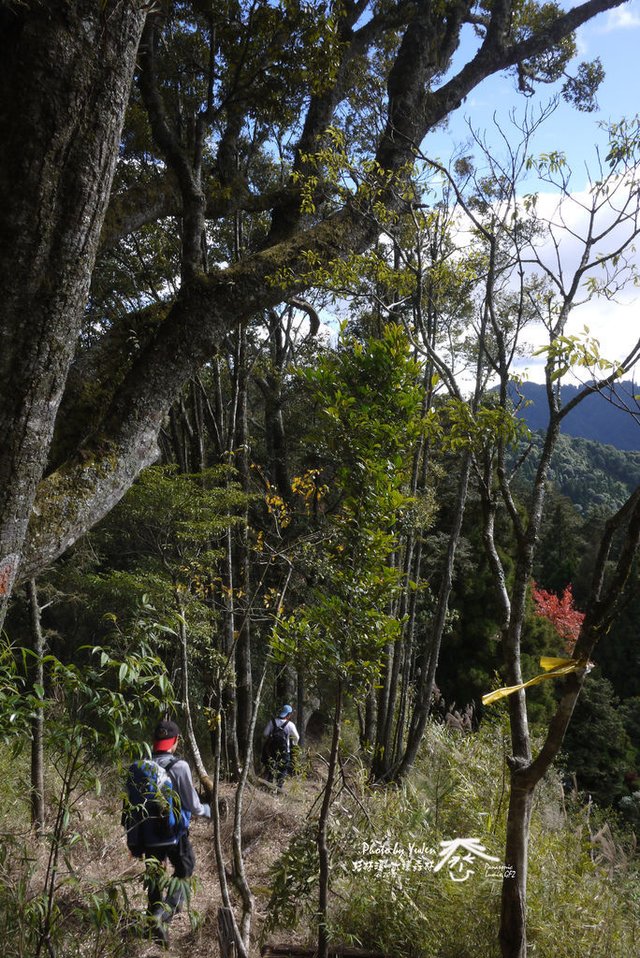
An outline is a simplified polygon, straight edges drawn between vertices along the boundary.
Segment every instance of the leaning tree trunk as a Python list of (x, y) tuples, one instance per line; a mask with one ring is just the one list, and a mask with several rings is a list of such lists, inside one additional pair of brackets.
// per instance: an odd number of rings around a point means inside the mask
[(52, 0), (16, 6), (0, 11), (0, 135), (3, 151), (0, 169), (0, 300), (3, 309), (0, 319), (0, 628), (15, 578), (36, 490), (46, 464), (54, 424), (76, 342), (111, 186), (120, 136), (147, 5), (140, 0), (75, 0)]
[[(587, 671), (586, 667), (578, 669), (565, 680), (555, 714), (550, 722), (546, 739), (536, 758), (532, 762), (526, 719), (526, 702), (524, 690), (512, 696), (509, 703), (514, 756), (511, 760), (511, 785), (505, 853), (505, 873), (502, 890), (500, 945), (503, 958), (526, 958), (526, 924), (527, 864), (529, 829), (535, 788), (558, 755)], [(573, 654), (577, 666), (588, 663), (601, 636), (606, 635), (620, 605), (640, 543), (640, 487), (607, 523), (597, 554), (584, 620)], [(521, 681), (518, 656), (506, 678), (511, 685)], [(618, 561), (612, 561), (611, 552), (614, 539), (618, 542)], [(510, 629), (506, 638), (519, 644), (519, 636)], [(520, 607), (525, 599), (522, 594), (516, 598)]]

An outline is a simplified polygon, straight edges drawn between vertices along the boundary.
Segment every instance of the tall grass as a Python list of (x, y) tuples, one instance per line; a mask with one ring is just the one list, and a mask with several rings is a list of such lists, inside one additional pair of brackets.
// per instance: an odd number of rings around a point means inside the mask
[[(429, 728), (422, 757), (409, 783), (398, 789), (362, 791), (359, 802), (339, 798), (338, 827), (335, 838), (333, 935), (337, 939), (383, 950), (399, 958), (493, 958), (499, 954), (497, 940), (501, 884), (499, 867), (474, 856), (450, 870), (446, 865), (435, 871), (443, 840), (477, 838), (489, 855), (502, 859), (507, 799), (504, 769), (506, 738), (504, 727), (486, 723), (477, 734), (465, 735), (434, 724)], [(528, 915), (529, 953), (538, 958), (624, 958), (637, 953), (640, 939), (640, 869), (632, 837), (618, 833), (616, 823), (606, 823), (601, 812), (564, 796), (559, 775), (554, 772), (543, 782), (537, 794), (531, 829)]]
[[(51, 935), (46, 947), (41, 945), (41, 928), (50, 904), (45, 883), (55, 808), (50, 812), (43, 838), (39, 841), (31, 828), (28, 795), (28, 762), (25, 754), (11, 755), (5, 752), (0, 755), (0, 936), (2, 958), (32, 958), (39, 953), (50, 958), (121, 958), (132, 953), (132, 944), (127, 935), (136, 929), (139, 881), (135, 875), (127, 873), (127, 857), (122, 847), (122, 834), (119, 824), (121, 802), (119, 798), (121, 774), (112, 769), (104, 769), (107, 786), (100, 799), (88, 795), (75, 809), (65, 826), (65, 835), (51, 919)], [(47, 781), (56, 784), (56, 770), (50, 765), (47, 769)], [(54, 792), (48, 798), (56, 800)]]

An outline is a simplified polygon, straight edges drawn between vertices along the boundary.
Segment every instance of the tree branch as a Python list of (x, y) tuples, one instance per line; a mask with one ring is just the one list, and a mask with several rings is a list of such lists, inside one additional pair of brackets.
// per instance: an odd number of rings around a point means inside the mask
[[(640, 486), (632, 494), (620, 509), (606, 524), (597, 556), (585, 618), (573, 654), (574, 659), (588, 662), (601, 636), (608, 628), (629, 576), (634, 558), (640, 543)], [(587, 673), (585, 669), (565, 679), (565, 688), (555, 714), (552, 718), (546, 740), (539, 754), (526, 772), (527, 778), (533, 785), (541, 779), (559, 752), (577, 700)], [(607, 568), (613, 539), (625, 527), (623, 542), (613, 573), (605, 587), (605, 572)]]
[[(157, 438), (164, 416), (183, 384), (209, 359), (228, 329), (302, 291), (310, 285), (309, 258), (327, 263), (366, 248), (377, 237), (380, 227), (357, 197), (338, 212), (306, 230), (296, 229), (289, 238), (224, 270), (186, 277), (181, 293), (148, 346), (138, 355), (97, 431), (76, 457), (41, 483), (21, 574), (25, 580), (62, 552), (118, 502), (139, 471), (157, 457)], [(545, 49), (597, 13), (618, 6), (621, 0), (592, 0), (563, 15), (528, 40), (504, 50), (499, 29), (490, 30), (476, 57), (450, 81), (433, 93), (426, 92), (435, 75), (445, 69), (458, 43), (460, 28), (469, 11), (470, 2), (452, 3), (444, 16), (429, 4), (420, 4), (404, 34), (388, 83), (388, 121), (377, 152), (377, 160), (383, 171), (394, 173), (413, 160), (415, 145), (483, 78)], [(185, 189), (190, 190), (193, 181), (184, 154), (170, 138), (163, 140), (169, 155), (175, 156), (176, 173)], [(383, 174), (376, 199), (394, 210), (402, 203), (397, 186)], [(151, 83), (147, 92), (162, 140), (166, 132)]]

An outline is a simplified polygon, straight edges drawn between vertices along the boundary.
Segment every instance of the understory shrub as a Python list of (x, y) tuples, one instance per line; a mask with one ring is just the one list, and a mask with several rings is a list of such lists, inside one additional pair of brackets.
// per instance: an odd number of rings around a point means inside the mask
[[(508, 739), (501, 721), (485, 722), (477, 734), (465, 734), (433, 724), (428, 729), (421, 757), (410, 779), (398, 788), (368, 788), (364, 776), (351, 775), (350, 789), (341, 789), (334, 805), (331, 932), (335, 940), (382, 951), (400, 958), (499, 958), (498, 932), (508, 790), (505, 768)], [(528, 953), (543, 958), (625, 958), (635, 953), (640, 931), (640, 875), (633, 836), (619, 831), (600, 811), (564, 794), (559, 774), (551, 772), (537, 790), (531, 827), (528, 908)], [(295, 883), (298, 914), (310, 919), (311, 909), (303, 910), (303, 886), (313, 884), (309, 844), (296, 838), (287, 853), (284, 871)], [(453, 840), (464, 840), (465, 844), (454, 848)], [(304, 862), (295, 865), (302, 848)]]

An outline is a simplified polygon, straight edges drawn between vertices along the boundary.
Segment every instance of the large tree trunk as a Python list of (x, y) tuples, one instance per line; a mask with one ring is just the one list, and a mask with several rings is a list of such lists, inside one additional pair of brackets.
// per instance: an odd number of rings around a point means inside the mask
[(15, 578), (36, 489), (45, 467), (56, 415), (72, 358), (95, 259), (98, 240), (109, 197), (121, 130), (145, 14), (143, 2), (112, 0), (49, 0), (47, 4), (33, 3), (0, 12), (0, 141), (4, 145), (0, 172), (0, 302), (2, 306), (0, 328), (0, 627)]
[[(142, 0), (54, 0), (44, 3), (18, 4), (0, 14), (0, 142), (11, 150), (0, 174), (0, 196), (4, 217), (0, 238), (0, 299), (7, 312), (0, 328), (0, 430), (5, 446), (0, 452), (0, 592), (6, 600), (16, 576), (35, 489), (45, 463), (53, 425), (74, 344), (110, 186), (122, 118), (144, 16)], [(320, 223), (305, 224), (302, 212), (292, 216), (298, 193), (288, 190), (274, 201), (271, 246), (223, 270), (199, 276), (196, 267), (183, 273), (189, 277), (171, 310), (137, 356), (88, 444), (80, 433), (76, 455), (41, 485), (19, 575), (28, 579), (63, 552), (114, 506), (142, 468), (157, 456), (157, 437), (163, 419), (182, 387), (212, 355), (230, 326), (273, 306), (307, 287), (310, 255), (326, 263), (367, 247), (380, 232), (370, 208), (371, 185), (366, 183), (359, 197)], [(589, 0), (518, 40), (509, 40), (507, 9), (498, 3), (478, 52), (455, 74), (432, 90), (434, 77), (443, 75), (457, 46), (470, 3), (408, 5), (398, 24), (403, 36), (387, 79), (388, 107), (386, 123), (374, 155), (382, 173), (375, 201), (397, 210), (403, 193), (392, 174), (403, 170), (428, 132), (444, 119), (485, 77), (539, 55), (600, 12), (618, 6), (623, 0)], [(314, 96), (300, 151), (308, 149), (307, 140), (326, 129), (344, 89), (335, 86), (319, 114)], [(184, 175), (192, 203), (182, 220), (189, 220), (193, 266), (197, 260), (195, 238), (202, 207), (199, 183)], [(153, 46), (148, 44), (144, 56), (147, 98), (155, 127), (162, 119), (154, 100)], [(355, 32), (347, 56), (361, 56), (376, 39), (367, 23)]]

